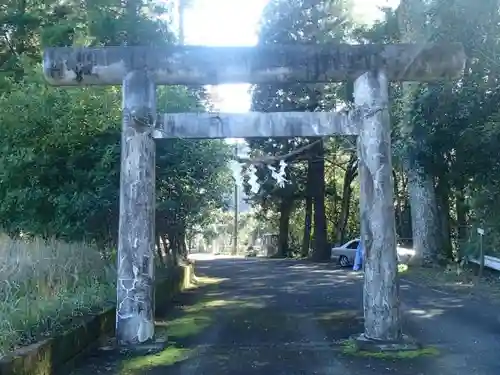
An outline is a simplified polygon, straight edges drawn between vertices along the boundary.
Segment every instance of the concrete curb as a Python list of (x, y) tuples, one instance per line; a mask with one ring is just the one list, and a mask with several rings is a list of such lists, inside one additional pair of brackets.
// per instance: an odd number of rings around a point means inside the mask
[[(0, 375), (52, 375), (64, 369), (66, 374), (79, 359), (98, 347), (100, 339), (107, 335), (112, 335), (115, 328), (115, 320), (116, 308), (112, 307), (97, 315), (86, 318), (76, 327), (65, 332), (45, 340), (19, 349), (0, 359)], [(187, 265), (173, 270), (169, 277), (157, 281), (155, 292), (155, 305), (157, 312), (165, 308), (175, 295), (181, 292), (189, 286), (194, 274), (194, 265)]]

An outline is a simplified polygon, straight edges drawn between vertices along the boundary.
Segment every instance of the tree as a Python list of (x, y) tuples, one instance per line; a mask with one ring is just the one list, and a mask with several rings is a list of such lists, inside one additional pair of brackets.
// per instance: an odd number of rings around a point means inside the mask
[[(411, 209), (413, 237), (413, 246), (418, 256), (424, 264), (431, 265), (436, 263), (439, 251), (438, 230), (438, 217), (436, 196), (433, 178), (423, 165), (418, 155), (420, 149), (426, 149), (426, 138), (416, 122), (407, 114), (403, 119), (401, 128), (404, 136), (404, 149), (407, 153), (404, 157), (404, 164), (408, 177), (408, 181)], [(413, 1), (402, 1), (398, 9), (398, 15), (402, 42), (418, 42), (423, 43), (428, 42), (425, 30), (421, 30), (425, 23), (425, 4)], [(403, 90), (404, 104), (407, 108), (413, 105), (414, 95), (421, 85), (413, 83), (403, 83)]]
[[(489, 119), (498, 112), (499, 88), (496, 72), (499, 65), (493, 60), (498, 47), (499, 23), (499, 4), (495, 1), (486, 1), (477, 6), (463, 0), (448, 0), (441, 2), (404, 2), (410, 14), (407, 18), (417, 17), (416, 24), (427, 26), (416, 32), (430, 41), (453, 42), (459, 41), (463, 43), (467, 56), (466, 69), (463, 77), (454, 81), (431, 85), (423, 84), (414, 87), (406, 112), (412, 126), (411, 131), (413, 142), (407, 142), (414, 149), (410, 154), (428, 176), (427, 190), (435, 189), (437, 209), (433, 209), (437, 215), (434, 226), (442, 235), (433, 234), (437, 240), (440, 248), (444, 249), (442, 256), (450, 258), (453, 254), (452, 243), (450, 238), (452, 222), (456, 220), (460, 223), (454, 231), (464, 237), (463, 229), (466, 224), (467, 208), (465, 202), (465, 197), (478, 180), (479, 175), (483, 175), (486, 168), (494, 163), (490, 155), (483, 154), (483, 150), (489, 149), (489, 141), (482, 145), (483, 137), (477, 137), (478, 129), (482, 129)], [(427, 213), (421, 221), (430, 224)], [(457, 211), (453, 213), (451, 207), (455, 200)], [(410, 197), (413, 188), (410, 184)], [(414, 198), (411, 205), (418, 201)], [(419, 198), (422, 194), (413, 194)], [(423, 230), (421, 226), (415, 230)], [(428, 230), (430, 236), (432, 231)]]
[[(79, 240), (94, 241), (104, 246), (116, 245), (118, 218), (118, 198), (120, 151), (121, 98), (116, 88), (84, 88), (61, 90), (46, 85), (41, 75), (42, 70), (39, 64), (40, 46), (47, 44), (52, 46), (73, 45), (145, 44), (166, 45), (175, 40), (166, 23), (156, 17), (163, 9), (144, 1), (129, 1), (126, 8), (114, 0), (89, 2), (84, 9), (77, 3), (10, 2), (0, 8), (0, 62), (5, 73), (0, 78), (1, 132), (3, 139), (0, 155), (0, 224), (12, 235), (24, 233), (46, 237), (57, 237), (73, 241)], [(169, 242), (183, 252), (186, 231), (197, 225), (206, 225), (210, 211), (222, 205), (229, 175), (226, 166), (229, 148), (220, 141), (190, 142), (183, 140), (159, 141), (157, 156), (157, 204), (158, 237), (167, 238), (167, 228), (163, 223), (176, 223), (169, 227)], [(207, 104), (207, 97), (201, 88), (166, 87), (158, 89), (158, 110), (171, 112), (190, 111), (204, 111)]]

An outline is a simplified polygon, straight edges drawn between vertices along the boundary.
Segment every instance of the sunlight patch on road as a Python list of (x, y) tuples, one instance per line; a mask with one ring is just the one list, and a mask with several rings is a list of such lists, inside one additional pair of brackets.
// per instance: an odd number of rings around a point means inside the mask
[(122, 365), (119, 375), (139, 375), (150, 369), (161, 366), (169, 366), (187, 359), (191, 351), (190, 349), (173, 347), (172, 346), (159, 353), (145, 356), (138, 357), (126, 360)]
[(205, 276), (197, 276), (197, 287), (204, 286), (208, 285), (219, 284), (225, 281), (227, 281), (230, 279), (226, 278), (209, 277)]
[(408, 310), (409, 313), (418, 317), (427, 319), (435, 317), (443, 314), (445, 310), (441, 309), (429, 309), (425, 310), (421, 309), (412, 309)]
[(185, 289), (190, 290), (197, 289), (203, 287), (220, 284), (221, 283), (230, 279), (226, 278), (221, 278), (202, 276), (196, 276), (193, 283), (192, 283)]
[(335, 310), (337, 311), (333, 311), (325, 313), (319, 315), (317, 319), (320, 320), (325, 320), (332, 321), (336, 320), (355, 319), (362, 318), (362, 315), (360, 311), (356, 310)]
[(167, 331), (168, 337), (183, 338), (193, 336), (199, 334), (211, 325), (213, 321), (212, 317), (207, 314), (197, 314), (195, 315), (182, 317), (171, 321), (167, 323)]
[(403, 273), (408, 271), (408, 265), (406, 264), (398, 264), (398, 273)]
[(307, 269), (311, 268), (311, 266), (305, 265), (294, 265), (287, 268), (294, 269)]

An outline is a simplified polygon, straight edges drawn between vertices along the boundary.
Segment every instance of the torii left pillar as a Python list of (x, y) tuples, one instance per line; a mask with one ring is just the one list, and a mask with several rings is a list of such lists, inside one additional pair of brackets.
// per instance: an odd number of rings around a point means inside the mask
[(154, 280), (155, 192), (155, 142), (150, 131), (156, 115), (156, 86), (146, 70), (136, 70), (128, 73), (123, 80), (122, 101), (123, 111), (121, 149), (120, 195), (120, 206), (117, 279), (116, 337), (119, 346), (142, 344), (154, 340)]
[[(151, 130), (154, 124), (156, 113), (156, 85), (148, 69), (131, 69), (126, 72), (120, 71), (122, 82), (122, 116), (119, 224), (117, 266), (116, 342), (119, 347), (151, 349), (151, 344), (155, 344), (154, 330), (154, 295), (155, 199), (155, 144)], [(73, 85), (86, 84), (82, 80), (86, 72), (85, 57), (77, 69), (66, 70), (66, 74), (72, 74)], [(49, 64), (54, 67), (53, 61), (47, 61), (47, 54), (44, 58), (45, 67)], [(113, 76), (113, 69), (109, 69), (103, 77)], [(104, 77), (99, 84), (104, 85), (109, 84)]]

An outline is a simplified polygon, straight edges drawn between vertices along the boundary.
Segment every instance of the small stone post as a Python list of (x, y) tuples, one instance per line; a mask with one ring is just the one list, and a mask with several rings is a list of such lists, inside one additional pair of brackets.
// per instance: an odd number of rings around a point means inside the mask
[(155, 102), (155, 91), (156, 87), (146, 70), (132, 70), (123, 79), (123, 116), (121, 150), (120, 201), (120, 209), (118, 255), (116, 329), (117, 345), (122, 346), (134, 346), (152, 341), (154, 337), (154, 271), (155, 197), (155, 145), (151, 130), (156, 115)]
[(396, 241), (391, 154), (391, 134), (388, 97), (388, 81), (386, 73), (382, 70), (368, 72), (360, 76), (354, 83), (354, 96), (355, 106), (365, 108), (358, 141), (360, 192), (361, 240), (364, 248), (364, 304), (365, 331), (363, 337), (368, 341), (400, 342), (402, 338), (400, 311), (399, 288), (397, 268)]

